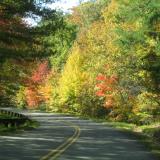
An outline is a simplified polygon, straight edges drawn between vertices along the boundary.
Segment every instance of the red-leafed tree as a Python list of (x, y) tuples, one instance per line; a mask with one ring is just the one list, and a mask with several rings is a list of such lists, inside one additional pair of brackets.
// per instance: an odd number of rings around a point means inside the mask
[(101, 74), (99, 74), (96, 78), (96, 79), (98, 82), (96, 85), (97, 90), (96, 94), (97, 96), (105, 98), (105, 101), (104, 106), (107, 108), (111, 108), (114, 104), (114, 99), (113, 94), (116, 90), (116, 86), (115, 88), (117, 81), (118, 83), (118, 79), (117, 76), (111, 75), (113, 76), (108, 76)]
[(28, 87), (26, 90), (26, 97), (27, 103), (29, 108), (34, 108), (38, 106), (41, 100), (39, 96), (38, 97), (38, 93), (36, 89), (32, 87)]
[(42, 83), (46, 78), (49, 73), (49, 70), (48, 61), (45, 61), (41, 63), (40, 64), (38, 67), (33, 73), (30, 80), (31, 80), (32, 83), (37, 84)]
[(49, 68), (48, 61), (43, 61), (45, 62), (40, 63), (35, 71), (32, 73), (31, 78), (29, 78), (26, 90), (26, 100), (29, 107), (30, 108), (37, 108), (39, 104), (45, 100), (45, 98), (44, 98), (42, 93), (40, 93), (39, 88), (40, 88), (39, 86), (43, 85), (47, 80), (47, 78), (50, 72)]

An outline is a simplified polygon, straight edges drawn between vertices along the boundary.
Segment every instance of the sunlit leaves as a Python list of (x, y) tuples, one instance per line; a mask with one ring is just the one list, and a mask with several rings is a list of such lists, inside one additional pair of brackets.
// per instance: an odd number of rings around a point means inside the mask
[(32, 72), (31, 78), (29, 78), (27, 82), (27, 86), (25, 91), (26, 97), (26, 101), (29, 107), (33, 108), (36, 107), (49, 98), (48, 97), (47, 95), (49, 91), (50, 92), (47, 86), (43, 87), (46, 82), (47, 84), (47, 82), (49, 75), (50, 71), (48, 63), (48, 61), (44, 61), (39, 64), (36, 70)]
[(117, 92), (116, 84), (118, 83), (118, 79), (117, 76), (106, 76), (102, 74), (99, 74), (96, 78), (97, 82), (96, 86), (97, 90), (96, 94), (97, 96), (105, 98), (104, 107), (109, 108), (113, 107), (114, 103), (114, 95), (113, 97), (114, 92)]
[(38, 67), (34, 72), (32, 75), (31, 80), (33, 83), (38, 84), (43, 82), (46, 78), (46, 77), (49, 73), (48, 61), (44, 61), (46, 62), (41, 63)]

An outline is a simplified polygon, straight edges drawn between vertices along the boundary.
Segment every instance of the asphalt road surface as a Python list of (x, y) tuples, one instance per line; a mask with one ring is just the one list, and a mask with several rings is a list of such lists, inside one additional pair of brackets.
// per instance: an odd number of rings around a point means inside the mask
[(23, 112), (23, 113), (40, 122), (40, 126), (36, 129), (17, 134), (4, 136), (0, 136), (0, 160), (64, 160), (156, 160), (156, 158), (146, 149), (144, 145), (139, 142), (135, 137), (99, 123), (96, 123), (90, 120), (82, 120), (78, 118), (56, 114), (43, 113), (39, 112), (35, 113), (29, 112)]

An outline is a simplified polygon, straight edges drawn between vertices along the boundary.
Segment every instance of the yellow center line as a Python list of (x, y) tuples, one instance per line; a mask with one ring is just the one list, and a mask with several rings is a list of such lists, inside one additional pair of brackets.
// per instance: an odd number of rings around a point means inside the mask
[(80, 135), (80, 130), (79, 126), (77, 126), (70, 122), (62, 121), (60, 121), (67, 124), (67, 125), (69, 124), (72, 128), (76, 129), (75, 130), (74, 134), (70, 137), (63, 143), (58, 147), (55, 149), (51, 151), (45, 156), (40, 159), (41, 160), (55, 160), (57, 158), (65, 151), (77, 140)]

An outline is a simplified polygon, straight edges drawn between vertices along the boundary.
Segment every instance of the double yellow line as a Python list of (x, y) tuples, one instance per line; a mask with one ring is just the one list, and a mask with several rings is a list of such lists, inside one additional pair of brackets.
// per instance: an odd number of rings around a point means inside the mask
[(55, 149), (51, 151), (45, 156), (40, 159), (41, 160), (54, 160), (56, 159), (65, 151), (77, 140), (80, 135), (80, 128), (76, 125), (72, 124), (74, 123), (61, 121), (62, 122), (74, 128), (75, 130), (74, 134), (70, 137), (63, 143), (58, 147)]

